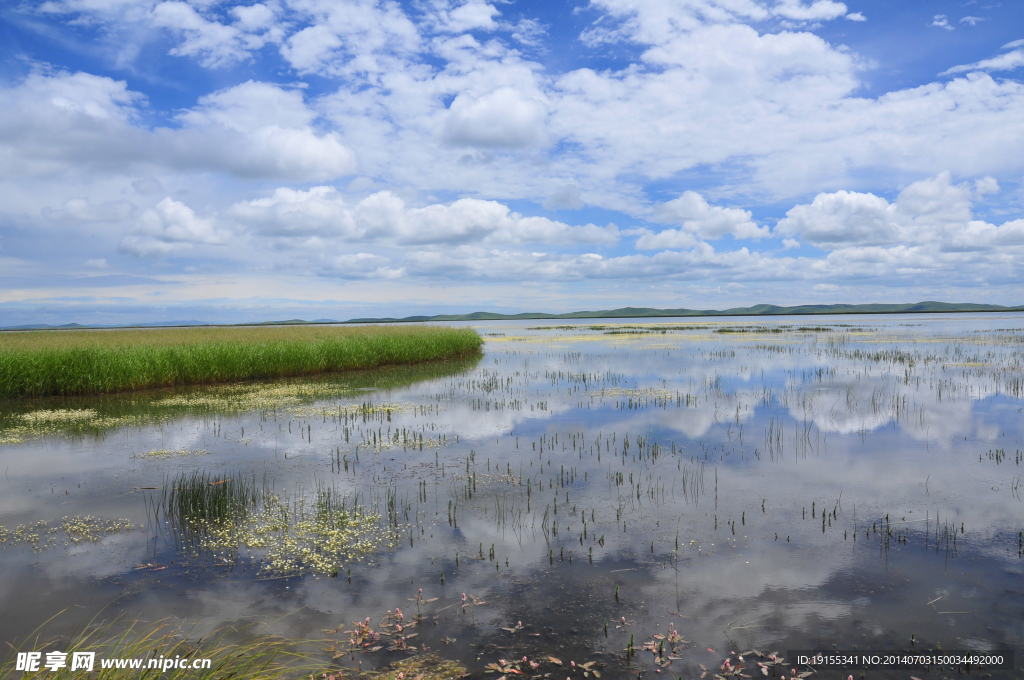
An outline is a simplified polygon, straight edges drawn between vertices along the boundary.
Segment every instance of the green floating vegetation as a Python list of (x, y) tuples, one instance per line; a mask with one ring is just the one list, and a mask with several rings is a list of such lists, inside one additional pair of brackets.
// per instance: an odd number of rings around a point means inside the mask
[(61, 545), (68, 545), (98, 541), (107, 536), (135, 529), (138, 526), (126, 519), (103, 519), (88, 515), (64, 516), (59, 522), (39, 521), (10, 528), (0, 524), (0, 546), (27, 545), (38, 551)]
[(353, 327), (279, 327), (139, 329), (115, 331), (43, 331), (0, 334), (0, 398), (19, 398), (53, 395), (98, 394), (157, 387), (294, 376), (470, 356), (479, 352), (483, 340), (474, 330), (442, 327)]
[(203, 449), (156, 449), (143, 452), (136, 455), (137, 458), (144, 458), (157, 459), (181, 457), (202, 456), (209, 455), (210, 451)]
[(252, 477), (217, 478), (205, 472), (181, 473), (170, 485), (164, 504), (170, 524), (180, 540), (212, 558), (219, 564), (252, 563), (265, 575), (282, 576), (309, 574), (336, 576), (347, 565), (394, 545), (398, 537), (396, 528), (385, 524), (381, 515), (352, 506), (332, 488), (319, 485), (312, 496), (277, 494), (262, 480)]

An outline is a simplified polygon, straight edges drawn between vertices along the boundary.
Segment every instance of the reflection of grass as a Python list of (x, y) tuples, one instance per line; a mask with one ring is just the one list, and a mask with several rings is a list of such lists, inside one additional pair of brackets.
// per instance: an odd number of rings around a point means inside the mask
[(478, 352), (482, 341), (474, 330), (439, 327), (297, 327), (276, 328), (205, 328), (104, 331), (46, 331), (4, 334), (0, 339), (0, 397), (20, 397), (117, 392), (152, 387), (291, 376), (467, 356)]
[(258, 564), (261, 572), (277, 575), (312, 573), (335, 576), (345, 566), (391, 544), (395, 536), (394, 530), (383, 526), (379, 515), (348, 506), (346, 500), (330, 487), (318, 486), (312, 497), (278, 495), (265, 483), (254, 478), (240, 477), (217, 478), (202, 471), (180, 474), (170, 485), (164, 504), (171, 525), (179, 538), (223, 564), (247, 560)]
[[(476, 358), (464, 358), (398, 366), (393, 366), (312, 377), (197, 387), (177, 391), (157, 390), (142, 393), (43, 398), (27, 402), (9, 402), (7, 411), (0, 410), (0, 446), (51, 435), (87, 435), (129, 425), (146, 425), (189, 414), (235, 413), (291, 407), (299, 410), (316, 401), (353, 397), (369, 390), (400, 388), (421, 381), (439, 378), (467, 370), (475, 365)], [(372, 415), (390, 406), (371, 404), (364, 395), (359, 404), (324, 405), (316, 409), (318, 416), (322, 410), (337, 414), (339, 408)]]

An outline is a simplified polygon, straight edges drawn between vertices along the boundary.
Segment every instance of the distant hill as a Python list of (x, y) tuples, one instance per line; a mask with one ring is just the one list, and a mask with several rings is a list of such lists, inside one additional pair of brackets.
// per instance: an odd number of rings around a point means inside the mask
[(478, 320), (556, 319), (595, 318), (662, 317), (729, 316), (805, 315), (826, 314), (871, 314), (957, 312), (993, 312), (1024, 311), (1024, 305), (1015, 307), (970, 303), (950, 303), (931, 301), (914, 303), (886, 304), (847, 304), (780, 306), (764, 304), (720, 310), (679, 308), (667, 309), (628, 307), (606, 310), (582, 311), (563, 313), (532, 313), (504, 314), (489, 312), (476, 312), (465, 314), (447, 314), (424, 316), (365, 318), (352, 319), (345, 323), (373, 323)]
[(89, 324), (69, 323), (60, 325), (42, 324), (28, 324), (12, 326), (1, 326), (0, 330), (61, 330), (119, 328), (140, 328), (163, 327), (183, 327), (217, 325), (202, 321), (192, 320), (181, 320), (177, 321), (155, 322), (145, 322), (125, 324)]
[(914, 303), (888, 304), (845, 304), (782, 306), (764, 304), (718, 310), (709, 309), (625, 307), (615, 309), (553, 313), (531, 312), (509, 314), (481, 311), (464, 314), (421, 315), (402, 317), (376, 317), (356, 318), (345, 321), (326, 319), (307, 320), (295, 319), (255, 322), (243, 324), (213, 324), (197, 321), (151, 322), (125, 326), (107, 325), (83, 325), (75, 323), (60, 325), (38, 324), (0, 327), (0, 330), (21, 330), (111, 328), (229, 325), (237, 326), (360, 323), (381, 323), (545, 319), (584, 319), (646, 317), (754, 316), (789, 315), (852, 314), (939, 313), (966, 312), (1009, 312), (1024, 311), (1024, 305), (1013, 307), (972, 303), (951, 303), (932, 301)]

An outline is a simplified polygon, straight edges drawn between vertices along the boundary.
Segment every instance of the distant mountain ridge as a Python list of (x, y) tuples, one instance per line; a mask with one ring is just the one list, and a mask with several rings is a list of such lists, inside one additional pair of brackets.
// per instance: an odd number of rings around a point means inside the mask
[(708, 309), (624, 307), (615, 309), (556, 313), (530, 312), (509, 314), (481, 311), (464, 314), (419, 315), (403, 317), (364, 317), (341, 321), (329, 319), (304, 320), (294, 319), (234, 324), (215, 324), (197, 321), (150, 322), (126, 325), (87, 325), (71, 323), (61, 325), (33, 324), (0, 327), (0, 330), (46, 330), (105, 328), (132, 328), (190, 326), (245, 326), (354, 323), (391, 323), (448, 321), (551, 319), (577, 319), (667, 317), (734, 316), (849, 314), (937, 313), (952, 312), (1011, 312), (1024, 311), (1024, 305), (1008, 306), (972, 303), (950, 303), (934, 301), (924, 301), (915, 303), (843, 304), (783, 306), (764, 304), (719, 310)]
[(765, 304), (719, 310), (678, 308), (668, 309), (629, 307), (606, 310), (582, 311), (563, 313), (531, 313), (505, 314), (481, 311), (465, 314), (445, 314), (426, 316), (363, 318), (351, 319), (346, 323), (376, 323), (438, 321), (483, 320), (551, 319), (656, 317), (732, 316), (805, 315), (836, 314), (874, 314), (948, 312), (993, 312), (1024, 311), (1024, 305), (1013, 307), (974, 303), (950, 303), (934, 301), (924, 301), (915, 303), (843, 304), (782, 306)]

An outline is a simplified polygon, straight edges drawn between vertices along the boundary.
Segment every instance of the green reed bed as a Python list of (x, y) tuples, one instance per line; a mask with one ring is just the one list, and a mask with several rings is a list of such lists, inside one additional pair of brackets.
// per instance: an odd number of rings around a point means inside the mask
[(478, 354), (483, 339), (473, 330), (442, 327), (405, 327), (362, 326), (358, 327), (272, 327), (141, 329), (110, 331), (43, 331), (0, 334), (0, 398), (107, 393), (154, 387), (221, 382), (244, 379), (285, 377), (426, 361)]

